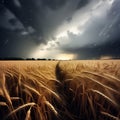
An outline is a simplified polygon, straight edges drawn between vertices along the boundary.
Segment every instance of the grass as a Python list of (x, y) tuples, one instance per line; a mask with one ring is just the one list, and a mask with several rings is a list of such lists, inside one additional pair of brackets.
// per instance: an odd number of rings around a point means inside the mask
[(8, 62), (6, 61), (0, 62), (0, 114), (1, 120), (120, 120), (120, 61), (106, 61), (102, 60), (100, 61), (59, 61), (61, 62), (55, 61), (47, 61), (37, 62), (23, 61), (25, 62), (19, 61), (20, 62), (14, 61)]

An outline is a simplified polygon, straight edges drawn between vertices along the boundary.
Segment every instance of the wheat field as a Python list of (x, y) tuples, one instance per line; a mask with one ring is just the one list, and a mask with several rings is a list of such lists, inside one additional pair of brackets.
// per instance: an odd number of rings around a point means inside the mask
[(83, 61), (0, 61), (0, 119), (3, 120), (120, 120), (120, 60), (87, 60)]

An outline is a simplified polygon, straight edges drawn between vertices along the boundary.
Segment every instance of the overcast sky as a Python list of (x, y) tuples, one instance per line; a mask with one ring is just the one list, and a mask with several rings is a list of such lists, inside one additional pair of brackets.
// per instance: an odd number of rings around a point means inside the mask
[(120, 57), (120, 0), (1, 0), (0, 3), (0, 57), (20, 57), (29, 58), (27, 57), (36, 58), (44, 58), (67, 59), (100, 59), (106, 57)]

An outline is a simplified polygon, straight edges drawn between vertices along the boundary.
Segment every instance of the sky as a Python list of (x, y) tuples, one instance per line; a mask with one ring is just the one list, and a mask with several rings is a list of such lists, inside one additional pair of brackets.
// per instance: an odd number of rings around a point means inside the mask
[(120, 0), (0, 0), (0, 57), (11, 57), (34, 58), (47, 58), (64, 60), (75, 59), (95, 59), (112, 58), (116, 58), (120, 57)]

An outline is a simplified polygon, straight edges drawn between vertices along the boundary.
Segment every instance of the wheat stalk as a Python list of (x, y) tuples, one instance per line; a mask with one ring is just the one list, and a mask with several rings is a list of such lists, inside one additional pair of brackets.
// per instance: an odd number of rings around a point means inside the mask
[(106, 88), (118, 94), (119, 96), (120, 94), (120, 93), (114, 89), (106, 85), (105, 85), (98, 81), (94, 79), (89, 77), (89, 76), (86, 75), (85, 78), (86, 78), (102, 86), (105, 88)]
[(23, 86), (31, 91), (39, 96), (41, 96), (41, 95), (36, 89), (31, 87), (31, 86), (24, 84), (23, 85)]
[(90, 89), (91, 91), (98, 94), (102, 96), (106, 99), (112, 103), (117, 107), (118, 107), (118, 104), (113, 100), (101, 92), (97, 90)]
[(47, 101), (42, 102), (48, 106), (46, 107), (49, 107), (57, 117), (58, 113), (54, 107), (50, 102), (46, 100)]
[(20, 110), (26, 108), (24, 107), (33, 106), (37, 104), (35, 103), (31, 102), (33, 103), (28, 103), (20, 106), (16, 109), (10, 112), (10, 114), (8, 114), (6, 118), (10, 117), (11, 115), (19, 111)]
[(25, 119), (26, 120), (31, 120), (31, 114), (30, 116), (31, 112), (31, 106), (27, 112)]
[(120, 118), (114, 116), (106, 112), (101, 111), (102, 114), (108, 117), (113, 119), (114, 120), (120, 120)]

